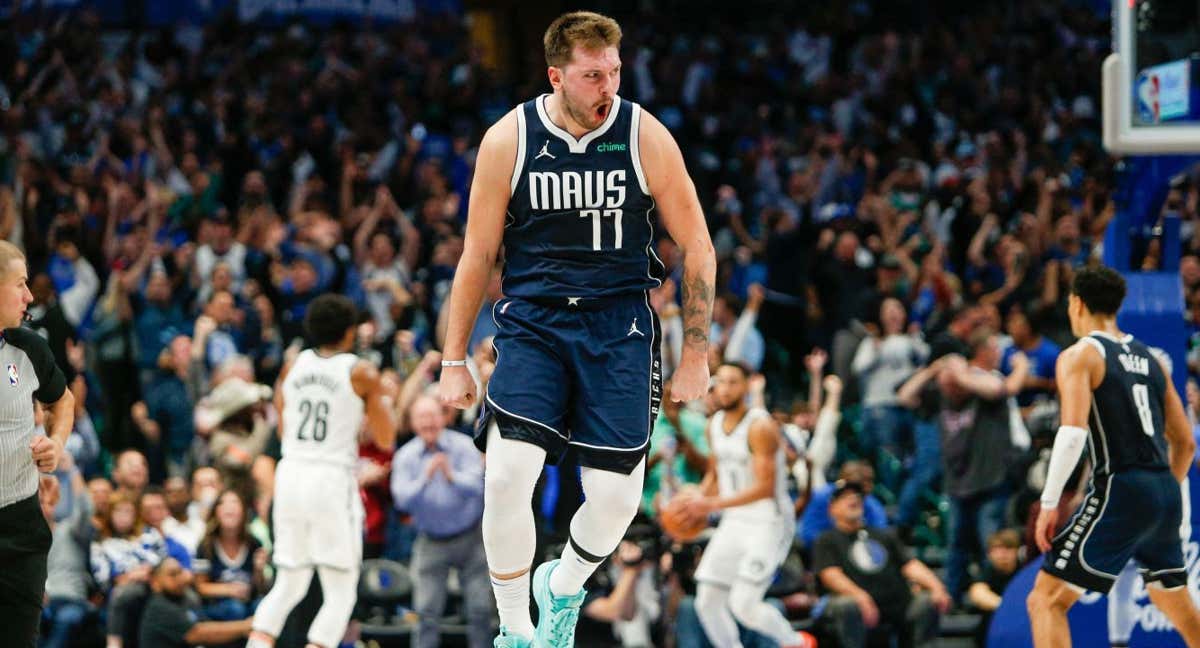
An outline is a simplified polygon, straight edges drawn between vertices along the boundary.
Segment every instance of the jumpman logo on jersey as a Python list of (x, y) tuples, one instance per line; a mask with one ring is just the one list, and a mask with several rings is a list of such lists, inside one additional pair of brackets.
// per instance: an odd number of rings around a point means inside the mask
[(535, 156), (535, 160), (539, 159), (543, 157), (548, 157), (551, 159), (556, 159), (556, 157), (548, 151), (548, 147), (549, 141), (547, 140), (544, 144), (539, 153)]
[(644, 335), (637, 327), (637, 318), (635, 317), (627, 334), (627, 337), (632, 335), (636, 333), (640, 336), (644, 337)]

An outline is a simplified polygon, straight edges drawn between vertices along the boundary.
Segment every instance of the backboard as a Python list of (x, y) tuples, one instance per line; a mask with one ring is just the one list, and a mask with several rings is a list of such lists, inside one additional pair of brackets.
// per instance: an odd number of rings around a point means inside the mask
[(1200, 153), (1200, 0), (1113, 0), (1113, 53), (1106, 58), (1102, 70), (1103, 137), (1105, 148), (1114, 154), (1147, 154)]

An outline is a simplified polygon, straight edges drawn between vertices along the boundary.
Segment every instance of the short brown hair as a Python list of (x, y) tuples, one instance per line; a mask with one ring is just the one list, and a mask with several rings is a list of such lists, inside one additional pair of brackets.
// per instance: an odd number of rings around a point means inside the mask
[(26, 258), (24, 253), (15, 245), (7, 241), (0, 240), (0, 277), (4, 277), (8, 272), (12, 260), (20, 260), (24, 261)]
[(622, 36), (622, 31), (618, 23), (613, 19), (598, 13), (587, 11), (576, 11), (561, 15), (550, 24), (543, 37), (546, 63), (552, 67), (563, 67), (571, 61), (573, 49), (577, 44), (587, 49), (602, 49), (610, 46), (619, 47)]

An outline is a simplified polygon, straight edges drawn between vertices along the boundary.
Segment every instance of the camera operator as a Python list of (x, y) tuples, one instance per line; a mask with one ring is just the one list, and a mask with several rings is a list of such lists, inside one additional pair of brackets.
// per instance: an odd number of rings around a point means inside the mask
[[(581, 606), (582, 614), (576, 630), (576, 645), (580, 648), (614, 646), (614, 636), (624, 648), (651, 646), (649, 627), (658, 613), (658, 609), (646, 610), (639, 600), (638, 587), (641, 576), (650, 566), (641, 546), (628, 537), (620, 543), (607, 568), (597, 570), (586, 585), (587, 597)], [(632, 627), (627, 625), (635, 621), (641, 621)]]

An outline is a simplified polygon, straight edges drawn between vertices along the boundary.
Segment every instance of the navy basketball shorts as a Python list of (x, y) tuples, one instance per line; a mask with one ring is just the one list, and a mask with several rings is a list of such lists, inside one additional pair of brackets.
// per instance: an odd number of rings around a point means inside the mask
[(1068, 525), (1054, 538), (1051, 551), (1046, 555), (1042, 570), (1073, 585), (1096, 592), (1107, 593), (1131, 557), (1138, 562), (1143, 579), (1147, 585), (1156, 582), (1168, 589), (1186, 586), (1187, 579), (1181, 541), (1182, 501), (1180, 485), (1169, 471), (1136, 470), (1122, 471), (1095, 481)]
[(644, 292), (628, 296), (605, 298), (505, 298), (495, 304), (493, 315), (498, 331), (494, 339), (496, 365), (487, 387), (475, 437), (477, 446), (486, 452), (487, 429), (495, 420), (502, 438), (529, 442), (547, 450), (547, 462), (558, 463), (569, 445), (575, 449), (580, 465), (629, 474), (645, 456), (661, 399), (660, 332), (658, 321)]

